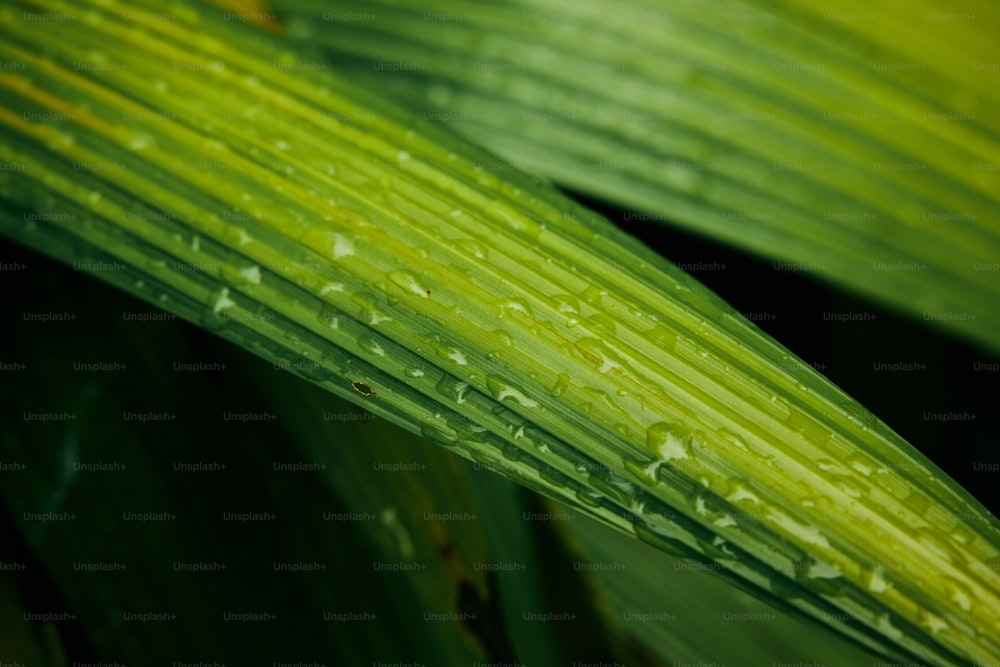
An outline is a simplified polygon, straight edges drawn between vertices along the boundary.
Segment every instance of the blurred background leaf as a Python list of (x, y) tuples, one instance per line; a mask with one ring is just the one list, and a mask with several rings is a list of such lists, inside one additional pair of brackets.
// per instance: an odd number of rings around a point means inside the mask
[[(1000, 13), (994, 2), (966, 2), (960, 9), (946, 0), (829, 4), (802, 1), (724, 0), (712, 3), (636, 0), (523, 0), (487, 5), (470, 0), (435, 0), (417, 5), (400, 0), (291, 0), (274, 6), (292, 39), (321, 48), (337, 69), (397, 98), (427, 118), (448, 125), (518, 166), (577, 191), (633, 210), (632, 218), (677, 225), (886, 303), (922, 323), (942, 327), (1000, 354), (1000, 119), (1000, 47), (996, 42)], [(498, 161), (482, 168), (500, 173), (512, 167)]]

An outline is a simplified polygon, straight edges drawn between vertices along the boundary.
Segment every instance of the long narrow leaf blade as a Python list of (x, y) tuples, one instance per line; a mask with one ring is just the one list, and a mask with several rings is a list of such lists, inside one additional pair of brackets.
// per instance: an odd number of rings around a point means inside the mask
[[(886, 656), (948, 665), (1000, 657), (1000, 573), (996, 572), (1000, 526), (972, 497), (863, 409), (689, 277), (608, 223), (530, 178), (513, 172), (500, 177), (477, 166), (495, 159), (321, 71), (258, 32), (185, 7), (173, 21), (130, 21), (122, 4), (87, 3), (84, 21), (40, 26), (11, 12), (0, 14), (0, 59), (22, 65), (1, 72), (0, 159), (16, 168), (0, 170), (1, 233), (79, 267), (216, 333), (470, 459), (503, 467), (507, 475), (674, 554), (711, 564), (767, 599), (798, 610)], [(70, 13), (70, 5), (49, 0), (14, 6)]]

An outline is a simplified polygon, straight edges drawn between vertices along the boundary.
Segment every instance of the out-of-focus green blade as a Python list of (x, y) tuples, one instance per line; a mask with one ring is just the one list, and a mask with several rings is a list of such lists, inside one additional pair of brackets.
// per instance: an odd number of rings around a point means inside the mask
[[(1000, 106), (1000, 50), (996, 42), (1000, 15), (994, 3), (900, 2), (885, 0), (834, 5), (806, 1), (726, 0), (719, 2), (625, 0), (523, 0), (489, 5), (469, 0), (437, 0), (417, 6), (404, 0), (293, 0), (275, 5), (293, 37), (325, 47), (329, 61), (381, 91), (392, 92), (425, 117), (446, 123), (518, 165), (578, 190), (639, 210), (632, 219), (675, 223), (772, 259), (777, 270), (805, 271), (883, 301), (914, 316), (1000, 352)], [(509, 166), (495, 161), (483, 168), (501, 172)]]
[[(327, 73), (266, 36), (182, 4), (170, 21), (131, 17), (124, 5), (106, 1), (87, 5), (84, 20), (44, 25), (0, 9), (0, 56), (19, 65), (0, 74), (9, 106), (0, 110), (0, 160), (14, 167), (0, 171), (0, 232), (137, 294), (472, 460), (503, 467), (504, 474), (660, 548), (697, 562), (720, 564), (726, 575), (774, 603), (793, 607), (887, 657), (951, 664), (1000, 658), (1000, 525), (975, 499), (856, 403), (684, 273), (602, 219), (535, 180), (513, 172), (497, 176), (480, 167), (492, 157)], [(16, 5), (68, 12), (79, 5), (26, 1)]]

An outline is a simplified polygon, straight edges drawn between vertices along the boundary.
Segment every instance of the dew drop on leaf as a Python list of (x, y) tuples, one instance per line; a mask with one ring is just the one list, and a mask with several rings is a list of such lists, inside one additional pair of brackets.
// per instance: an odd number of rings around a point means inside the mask
[(412, 272), (405, 270), (396, 270), (386, 274), (390, 281), (405, 291), (419, 296), (427, 299), (430, 295), (430, 291)]
[(675, 422), (660, 421), (648, 427), (646, 433), (646, 447), (652, 453), (661, 457), (664, 461), (690, 459), (690, 433), (681, 425)]

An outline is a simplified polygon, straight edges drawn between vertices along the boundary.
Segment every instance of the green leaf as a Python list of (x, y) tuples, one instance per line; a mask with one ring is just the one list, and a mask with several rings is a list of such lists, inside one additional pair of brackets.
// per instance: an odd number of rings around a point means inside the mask
[[(815, 3), (726, 0), (707, 7), (700, 2), (522, 0), (488, 6), (469, 0), (437, 0), (417, 6), (397, 0), (315, 2), (294, 0), (279, 7), (291, 36), (325, 49), (330, 62), (374, 89), (390, 92), (424, 117), (447, 124), (519, 166), (581, 191), (637, 210), (632, 219), (676, 224), (774, 260), (776, 270), (802, 271), (885, 302), (923, 322), (939, 326), (1000, 352), (1000, 264), (1000, 153), (996, 51), (992, 41), (1000, 22), (988, 3), (973, 3), (960, 13), (948, 2), (819, 4)], [(505, 163), (491, 162), (490, 170), (508, 169)]]
[[(696, 282), (607, 222), (531, 178), (516, 173), (492, 174), (480, 167), (494, 158), (302, 61), (264, 35), (179, 4), (175, 21), (128, 21), (123, 4), (87, 4), (86, 21), (48, 25), (0, 14), (0, 58), (23, 66), (0, 75), (9, 106), (0, 111), (0, 159), (17, 167), (0, 172), (0, 232), (152, 302), (474, 461), (502, 467), (505, 475), (660, 548), (698, 563), (719, 563), (724, 574), (772, 603), (792, 607), (887, 657), (948, 665), (1000, 657), (1000, 525), (982, 506), (896, 434)], [(65, 114), (55, 126), (33, 114)], [(68, 13), (70, 6), (52, 0), (43, 6)]]

